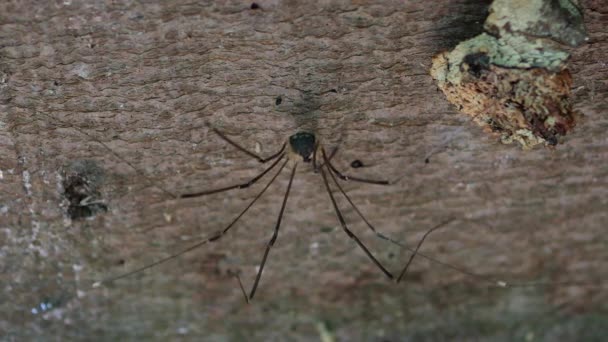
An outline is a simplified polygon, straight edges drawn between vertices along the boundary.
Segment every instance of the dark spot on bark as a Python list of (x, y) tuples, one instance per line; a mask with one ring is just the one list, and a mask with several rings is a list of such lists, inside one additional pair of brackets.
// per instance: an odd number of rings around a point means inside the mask
[(124, 265), (126, 261), (123, 259), (119, 259), (117, 263), (119, 265)]
[(426, 157), (424, 161), (425, 163), (426, 164), (430, 163), (430, 158), (427, 157), (427, 159)]
[(352, 168), (360, 168), (364, 166), (363, 162), (357, 159), (357, 160), (352, 161), (350, 165), (351, 165)]
[(76, 220), (92, 216), (98, 213), (107, 212), (107, 207), (101, 197), (99, 190), (104, 180), (104, 171), (99, 167), (95, 161), (89, 160), (75, 160), (65, 168), (64, 173), (63, 187), (64, 191), (63, 196), (68, 202), (67, 214), (71, 219)]
[(329, 92), (336, 93), (337, 93), (337, 90), (335, 89), (330, 89)]
[(255, 9), (259, 9), (260, 7), (257, 3), (253, 2), (250, 7), (250, 9), (255, 10)]
[(278, 96), (275, 101), (275, 105), (277, 105), (277, 106), (281, 104), (282, 102), (282, 97), (280, 96)]
[(56, 81), (53, 81), (54, 86), (59, 86), (59, 82), (55, 80)]
[(461, 70), (466, 71), (473, 76), (477, 78), (480, 78), (483, 72), (488, 70), (490, 63), (490, 59), (488, 55), (484, 53), (474, 53), (468, 55), (464, 57), (463, 62), (461, 66)]

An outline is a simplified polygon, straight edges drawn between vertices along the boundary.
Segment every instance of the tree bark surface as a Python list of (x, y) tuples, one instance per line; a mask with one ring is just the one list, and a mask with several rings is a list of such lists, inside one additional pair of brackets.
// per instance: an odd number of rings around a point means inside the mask
[[(608, 11), (603, 0), (582, 1), (590, 41), (572, 52), (573, 104), (585, 117), (558, 147), (524, 151), (482, 131), (448, 103), (428, 73), (432, 56), (480, 33), (489, 1), (259, 1), (257, 10), (245, 1), (69, 1), (3, 1), (0, 6), (0, 334), (10, 341), (53, 339), (58, 340), (354, 340), (599, 340), (607, 334), (608, 272), (608, 95)], [(265, 248), (272, 234), (290, 173), (286, 170), (240, 221), (221, 239), (143, 273), (92, 288), (94, 282), (124, 273), (174, 253), (225, 228), (271, 179), (269, 175), (247, 189), (177, 200), (174, 195), (245, 182), (266, 167), (225, 142), (209, 128), (213, 126), (246, 148), (269, 157), (296, 131), (313, 131), (327, 150), (340, 146), (333, 162), (348, 175), (396, 181), (388, 186), (343, 182), (342, 186), (378, 231), (412, 248), (431, 227), (452, 218), (451, 223), (430, 235), (421, 250), (425, 255), (487, 278), (490, 282), (418, 256), (400, 285), (389, 281), (339, 225), (321, 177), (309, 164), (299, 162), (283, 221), (252, 305), (246, 305), (234, 274), (239, 273), (247, 291), (252, 285)], [(350, 228), (391, 272), (398, 275), (410, 256), (407, 250), (375, 237), (335, 188), (334, 193)], [(514, 285), (504, 288), (495, 286), (497, 279)], [(366, 167), (350, 168), (357, 159)]]

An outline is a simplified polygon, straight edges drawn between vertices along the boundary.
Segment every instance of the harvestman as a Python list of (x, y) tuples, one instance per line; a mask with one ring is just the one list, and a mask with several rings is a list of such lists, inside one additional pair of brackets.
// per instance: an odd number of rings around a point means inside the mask
[[(245, 298), (248, 303), (255, 295), (266, 262), (270, 251), (276, 241), (296, 170), (299, 162), (312, 163), (313, 172), (321, 174), (325, 188), (341, 226), (344, 231), (364, 252), (371, 261), (390, 279), (400, 282), (406, 273), (415, 256), (418, 255), (471, 276), (479, 278), (499, 286), (507, 286), (504, 282), (493, 280), (452, 266), (418, 252), (423, 242), (429, 234), (453, 221), (450, 219), (432, 228), (425, 233), (415, 248), (409, 248), (378, 232), (372, 224), (367, 220), (341, 186), (338, 180), (349, 181), (380, 185), (390, 185), (390, 181), (361, 178), (343, 174), (330, 162), (338, 149), (333, 150), (329, 156), (313, 134), (308, 132), (299, 132), (291, 136), (277, 152), (266, 158), (248, 150), (229, 138), (217, 129), (211, 128), (215, 133), (224, 140), (239, 150), (263, 163), (273, 162), (260, 173), (246, 182), (206, 191), (184, 194), (178, 197), (185, 198), (193, 198), (231, 190), (247, 188), (255, 183), (279, 165), (279, 169), (265, 186), (243, 210), (223, 229), (210, 237), (172, 255), (131, 271), (93, 284), (94, 287), (133, 275), (168, 261), (208, 243), (216, 241), (223, 237), (268, 189), (287, 165), (291, 161), (291, 169), (289, 181), (282, 202), (272, 237), (268, 242), (253, 285), (248, 296), (246, 294), (239, 277), (236, 275)], [(406, 265), (397, 278), (381, 264), (355, 234), (349, 229), (333, 194), (330, 185), (329, 179), (370, 229), (380, 238), (391, 242), (411, 251), (412, 253)]]

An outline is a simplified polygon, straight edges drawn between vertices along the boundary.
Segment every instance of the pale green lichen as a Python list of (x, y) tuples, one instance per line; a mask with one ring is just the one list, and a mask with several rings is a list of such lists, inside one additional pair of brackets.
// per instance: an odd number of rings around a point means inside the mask
[(515, 141), (525, 148), (541, 144), (546, 141), (545, 139), (537, 137), (533, 132), (527, 129), (519, 129), (514, 132), (514, 134), (501, 134), (501, 142), (505, 144), (510, 144)]
[(565, 0), (495, 0), (490, 9), (490, 14), (484, 25), (486, 32), (459, 44), (451, 51), (435, 56), (430, 72), (449, 100), (463, 112), (470, 115), (476, 123), (492, 132), (499, 133), (503, 143), (519, 142), (525, 149), (541, 143), (553, 145), (574, 126), (576, 117), (568, 100), (572, 80), (567, 68), (569, 54), (561, 48), (560, 43), (576, 45), (585, 40), (586, 36), (578, 3)]
[(567, 52), (552, 48), (541, 40), (537, 39), (530, 41), (524, 37), (518, 36), (509, 36), (501, 39), (497, 39), (489, 34), (484, 33), (469, 40), (462, 42), (451, 51), (449, 55), (449, 70), (447, 76), (447, 80), (451, 82), (461, 82), (462, 73), (459, 67), (466, 56), (477, 53), (482, 53), (489, 57), (489, 63), (495, 65), (507, 68), (517, 68), (521, 69), (534, 68), (544, 68), (553, 71), (559, 71), (563, 69), (569, 56)]
[(495, 0), (489, 9), (490, 13), (484, 25), (485, 30), (501, 37), (511, 35), (522, 35), (529, 37), (546, 38), (556, 42), (577, 46), (584, 42), (587, 38), (583, 23), (582, 13), (579, 7), (578, 1), (564, 0)]

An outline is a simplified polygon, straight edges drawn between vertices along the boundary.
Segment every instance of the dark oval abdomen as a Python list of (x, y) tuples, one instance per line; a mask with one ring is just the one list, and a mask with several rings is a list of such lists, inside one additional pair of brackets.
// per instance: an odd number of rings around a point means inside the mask
[(289, 143), (292, 150), (303, 158), (304, 162), (309, 162), (311, 155), (314, 151), (316, 139), (314, 134), (306, 132), (299, 132), (289, 137)]

